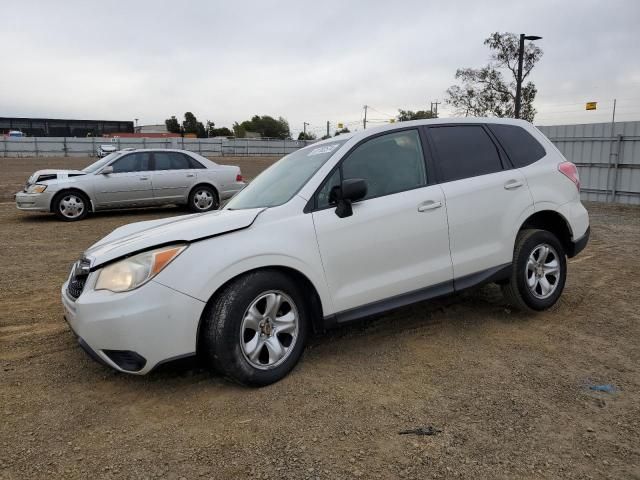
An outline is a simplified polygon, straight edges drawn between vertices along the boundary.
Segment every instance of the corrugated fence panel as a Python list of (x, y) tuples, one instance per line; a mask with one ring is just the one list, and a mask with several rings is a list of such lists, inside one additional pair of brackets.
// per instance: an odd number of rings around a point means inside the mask
[[(640, 205), (640, 122), (617, 122), (613, 131), (611, 123), (544, 126), (537, 127), (553, 142), (566, 158), (578, 166), (582, 185), (582, 199), (591, 201), (612, 202)], [(101, 138), (41, 137), (13, 138), (1, 137), (0, 142), (0, 155), (4, 157), (63, 156), (93, 156), (100, 144), (112, 144), (118, 148), (181, 148), (207, 156), (283, 156), (313, 142), (291, 140), (256, 138), (208, 138), (204, 139), (184, 138), (121, 138), (109, 139)]]
[(557, 147), (566, 158), (577, 165), (580, 173), (582, 199), (590, 201), (611, 202), (640, 205), (640, 122), (617, 122), (613, 131), (611, 123), (602, 123), (571, 125), (543, 126), (538, 127)]
[(201, 154), (205, 156), (282, 156), (293, 152), (304, 146), (313, 142), (264, 138), (246, 139), (206, 138), (202, 139), (192, 138), (135, 138), (125, 137), (109, 139), (105, 138), (47, 137), (36, 137), (14, 138), (0, 137), (0, 156), (5, 157), (77, 156), (94, 156), (98, 147), (102, 144), (114, 145), (117, 149), (132, 148), (164, 148), (183, 149)]

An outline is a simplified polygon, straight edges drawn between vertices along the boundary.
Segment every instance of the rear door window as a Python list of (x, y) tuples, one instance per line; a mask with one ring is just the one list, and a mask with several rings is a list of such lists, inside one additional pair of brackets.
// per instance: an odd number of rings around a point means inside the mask
[(436, 152), (436, 161), (441, 183), (498, 172), (503, 169), (498, 149), (482, 126), (478, 125), (452, 125), (450, 126), (441, 126), (428, 128), (430, 140)]
[(188, 159), (182, 154), (175, 152), (154, 152), (155, 166), (155, 170), (173, 170), (190, 169), (191, 165)]
[(506, 152), (514, 167), (519, 168), (527, 166), (535, 162), (545, 156), (546, 152), (543, 146), (528, 132), (522, 127), (513, 125), (495, 124), (489, 124), (488, 127), (496, 137)]

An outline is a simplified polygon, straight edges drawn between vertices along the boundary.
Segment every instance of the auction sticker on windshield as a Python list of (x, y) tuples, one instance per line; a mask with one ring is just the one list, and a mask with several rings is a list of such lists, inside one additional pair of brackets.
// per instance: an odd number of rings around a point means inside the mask
[(333, 152), (336, 149), (341, 145), (339, 144), (332, 144), (313, 149), (307, 156), (311, 156), (329, 153)]

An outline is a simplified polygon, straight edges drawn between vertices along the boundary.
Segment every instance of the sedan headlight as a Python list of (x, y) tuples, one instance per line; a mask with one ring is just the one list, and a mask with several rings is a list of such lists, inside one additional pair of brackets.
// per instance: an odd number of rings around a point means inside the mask
[(109, 265), (100, 270), (95, 286), (95, 290), (108, 290), (114, 292), (123, 292), (132, 290), (139, 287), (149, 281), (159, 273), (184, 250), (186, 249), (187, 245), (173, 245), (141, 253)]
[(36, 184), (32, 184), (34, 185), (30, 185), (27, 189), (27, 193), (42, 193), (46, 190), (47, 186), (48, 185)]

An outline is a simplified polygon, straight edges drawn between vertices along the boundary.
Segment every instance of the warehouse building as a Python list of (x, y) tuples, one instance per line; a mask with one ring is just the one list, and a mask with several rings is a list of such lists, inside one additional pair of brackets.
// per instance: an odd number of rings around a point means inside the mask
[(0, 117), (0, 134), (7, 134), (11, 131), (21, 131), (25, 136), (50, 137), (87, 137), (89, 136), (100, 137), (106, 134), (111, 135), (119, 133), (134, 133), (134, 128), (133, 121), (88, 120), (37, 118)]

